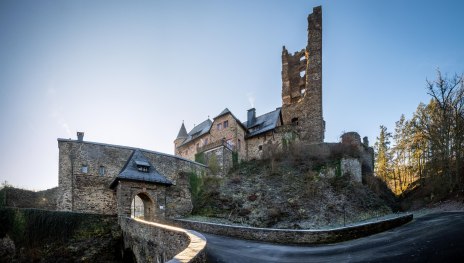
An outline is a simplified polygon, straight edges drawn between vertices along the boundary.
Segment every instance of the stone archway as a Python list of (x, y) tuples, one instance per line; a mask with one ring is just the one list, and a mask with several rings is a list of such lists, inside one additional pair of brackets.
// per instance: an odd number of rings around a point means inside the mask
[(152, 221), (155, 217), (155, 204), (153, 200), (147, 193), (141, 192), (133, 196), (131, 203), (131, 217), (134, 217), (142, 219), (148, 221)]

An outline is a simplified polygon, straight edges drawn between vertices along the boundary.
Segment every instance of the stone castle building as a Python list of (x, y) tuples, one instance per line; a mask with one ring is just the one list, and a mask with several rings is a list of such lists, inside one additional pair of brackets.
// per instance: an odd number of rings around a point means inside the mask
[(58, 210), (128, 216), (136, 214), (136, 199), (141, 203), (143, 217), (148, 220), (189, 215), (193, 207), (189, 187), (189, 176), (209, 174), (225, 176), (233, 164), (240, 161), (267, 158), (269, 153), (284, 150), (291, 144), (307, 144), (315, 147), (319, 152), (328, 154), (341, 149), (353, 149), (358, 153), (355, 157), (345, 158), (340, 161), (341, 172), (351, 174), (356, 181), (362, 181), (362, 175), (371, 173), (373, 169), (373, 150), (369, 146), (366, 137), (363, 144), (358, 133), (347, 133), (343, 135), (341, 143), (324, 143), (324, 122), (322, 112), (322, 14), (321, 7), (316, 7), (308, 17), (308, 42), (307, 47), (290, 55), (284, 46), (282, 53), (282, 105), (273, 111), (257, 116), (254, 108), (248, 110), (246, 121), (242, 122), (226, 108), (211, 120), (207, 119), (188, 132), (183, 123), (174, 142), (176, 155), (167, 154), (138, 148), (84, 141), (84, 134), (79, 132), (77, 140), (65, 139), (58, 139), (59, 157), (59, 182), (56, 205)]
[(200, 175), (207, 172), (206, 166), (180, 157), (153, 151), (123, 146), (84, 141), (84, 134), (79, 132), (77, 140), (65, 139), (58, 139), (59, 157), (59, 178), (57, 200), (57, 210), (79, 212), (129, 216), (134, 214), (134, 200), (141, 200), (142, 213), (146, 219), (183, 216), (189, 214), (192, 209), (191, 196), (188, 185), (189, 175), (193, 173)]
[(220, 159), (230, 159), (234, 152), (237, 160), (245, 160), (260, 159), (266, 156), (266, 149), (282, 148), (285, 141), (291, 139), (310, 144), (323, 143), (324, 137), (325, 125), (322, 112), (322, 11), (320, 6), (313, 9), (313, 13), (308, 16), (308, 42), (306, 48), (291, 54), (283, 46), (282, 57), (282, 106), (272, 111), (257, 117), (255, 108), (248, 110), (246, 122), (242, 122), (237, 118), (226, 108), (211, 120), (209, 118), (193, 128), (189, 133), (183, 123), (174, 142), (175, 150), (175, 155), (191, 160), (202, 160), (204, 154), (207, 160), (213, 153)]

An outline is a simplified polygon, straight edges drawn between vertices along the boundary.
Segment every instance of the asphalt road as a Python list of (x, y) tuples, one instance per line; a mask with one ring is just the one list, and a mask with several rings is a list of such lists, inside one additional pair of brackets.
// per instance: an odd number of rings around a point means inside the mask
[(464, 212), (446, 212), (426, 215), (415, 219), (407, 224), (382, 233), (350, 241), (326, 245), (299, 246), (281, 245), (243, 240), (215, 235), (204, 234), (207, 240), (207, 254), (208, 262), (252, 263), (261, 262), (396, 262), (464, 262)]

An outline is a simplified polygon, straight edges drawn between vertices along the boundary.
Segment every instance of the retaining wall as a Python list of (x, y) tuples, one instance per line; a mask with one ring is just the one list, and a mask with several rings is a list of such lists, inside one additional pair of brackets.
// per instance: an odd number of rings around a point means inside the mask
[(245, 227), (219, 224), (201, 222), (179, 219), (173, 220), (173, 224), (188, 229), (193, 229), (200, 232), (233, 237), (244, 239), (267, 242), (291, 244), (318, 244), (339, 242), (363, 237), (385, 231), (409, 222), (413, 219), (413, 214), (408, 214), (402, 216), (377, 222), (371, 222), (352, 226), (322, 230), (298, 230), (276, 229)]
[(171, 262), (169, 263), (181, 262), (185, 263), (190, 262), (197, 263), (206, 261), (205, 249), (206, 245), (206, 239), (200, 234), (196, 232), (166, 225), (125, 217), (119, 217), (119, 223), (123, 232), (124, 240), (124, 247), (131, 249), (137, 262)]

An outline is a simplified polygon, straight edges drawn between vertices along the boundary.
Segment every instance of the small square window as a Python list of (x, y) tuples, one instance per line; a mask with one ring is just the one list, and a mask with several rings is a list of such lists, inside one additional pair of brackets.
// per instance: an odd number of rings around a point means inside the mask
[(262, 149), (262, 145), (259, 145), (258, 148), (260, 152)]
[(99, 169), (99, 174), (100, 176), (104, 176), (105, 174), (105, 167), (104, 166), (100, 166)]
[(222, 130), (222, 123), (218, 123), (217, 126), (217, 130)]
[(86, 165), (82, 165), (81, 170), (81, 172), (86, 174), (87, 172), (88, 174), (88, 166)]
[(223, 125), (224, 129), (228, 127), (228, 120), (224, 121)]

